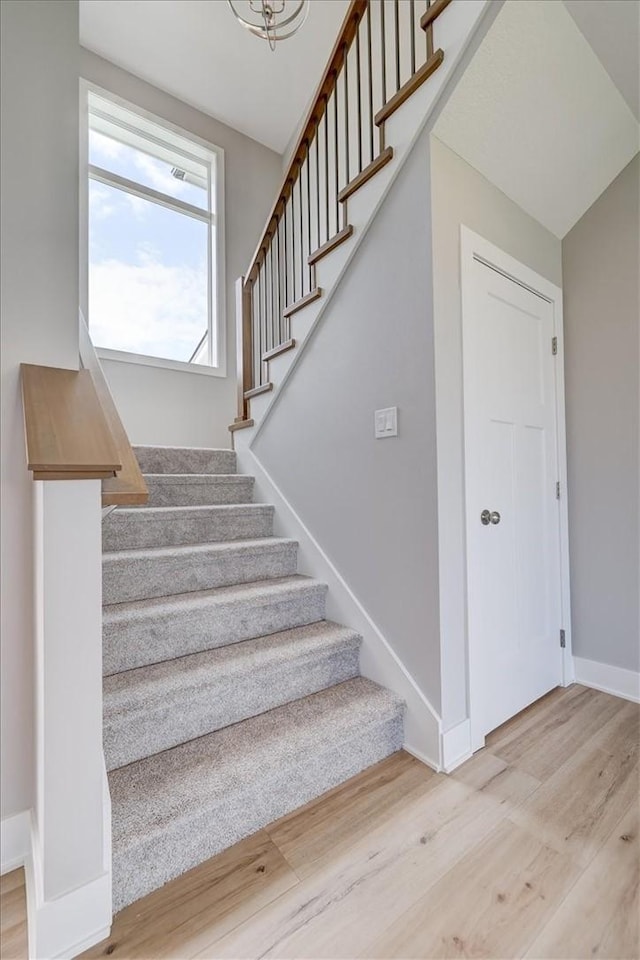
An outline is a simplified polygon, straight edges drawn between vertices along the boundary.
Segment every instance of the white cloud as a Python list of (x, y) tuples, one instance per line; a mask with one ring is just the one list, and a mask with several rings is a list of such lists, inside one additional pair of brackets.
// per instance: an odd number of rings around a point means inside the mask
[(112, 139), (90, 128), (89, 133), (89, 142), (90, 152), (95, 152), (102, 155), (105, 159), (116, 159), (122, 156), (125, 149), (123, 145)]
[(149, 209), (149, 201), (135, 195), (127, 193), (123, 193), (122, 195), (128, 203), (134, 215), (137, 220), (144, 220)]
[(116, 210), (116, 206), (112, 201), (109, 191), (95, 181), (90, 181), (89, 186), (89, 201), (90, 217), (95, 220), (104, 220), (111, 216)]
[(134, 160), (136, 168), (143, 174), (145, 182), (160, 192), (179, 198), (194, 189), (189, 183), (178, 179), (171, 174), (170, 168), (154, 158), (142, 153), (136, 153)]
[(152, 250), (141, 251), (138, 264), (124, 263), (113, 259), (90, 264), (89, 319), (92, 338), (97, 346), (172, 359), (188, 360), (207, 327), (207, 273), (204, 265), (199, 269), (182, 266), (167, 266), (154, 259)]

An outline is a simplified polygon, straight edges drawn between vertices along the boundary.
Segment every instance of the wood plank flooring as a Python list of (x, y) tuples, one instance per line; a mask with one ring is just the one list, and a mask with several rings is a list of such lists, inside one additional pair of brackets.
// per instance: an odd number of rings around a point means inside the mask
[(20, 868), (0, 877), (0, 955), (3, 960), (22, 960), (28, 956), (27, 945), (27, 934), (24, 869)]
[[(520, 958), (639, 958), (640, 954), (640, 843), (639, 776), (640, 706), (577, 685), (555, 691), (490, 735), (485, 748), (448, 777), (436, 774), (402, 751), (122, 911), (115, 919), (110, 938), (82, 955), (86, 958), (260, 958)], [(26, 958), (23, 879), (17, 870), (2, 880), (2, 958)]]

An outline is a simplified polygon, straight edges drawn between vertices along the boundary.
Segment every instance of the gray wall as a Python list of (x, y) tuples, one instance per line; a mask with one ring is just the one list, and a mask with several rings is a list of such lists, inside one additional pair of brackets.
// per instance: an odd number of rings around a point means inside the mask
[(433, 232), (433, 267), (434, 333), (436, 364), (439, 545), (440, 553), (440, 593), (442, 680), (442, 718), (445, 731), (467, 717), (467, 675), (464, 466), (461, 299), (460, 280), (460, 227), (462, 223), (554, 283), (561, 285), (561, 242), (434, 136), (431, 140), (431, 181)]
[[(347, 272), (252, 449), (437, 710), (440, 698), (439, 663), (433, 356), (431, 329), (431, 273), (428, 142), (424, 137), (410, 156)], [(399, 437), (374, 440), (374, 410), (391, 406), (399, 407)]]
[(563, 240), (565, 352), (573, 646), (575, 656), (636, 671), (640, 670), (639, 581), (639, 408), (640, 156), (636, 156)]
[(81, 49), (80, 72), (83, 78), (224, 149), (225, 153), (225, 187), (227, 370), (227, 378), (130, 363), (104, 361), (103, 366), (125, 426), (133, 443), (178, 444), (229, 447), (228, 425), (236, 416), (235, 339), (235, 310), (234, 285), (236, 278), (245, 272), (258, 241), (281, 180), (281, 155), (150, 85), (85, 49)]
[(0, 4), (1, 68), (0, 244), (1, 299), (1, 487), (2, 509), (1, 538), (2, 559), (1, 608), (1, 698), (2, 817), (8, 816), (33, 806), (33, 678), (32, 479), (26, 468), (22, 406), (19, 382), (19, 363), (26, 362), (71, 368), (78, 366), (78, 4), (73, 0), (5, 0)]

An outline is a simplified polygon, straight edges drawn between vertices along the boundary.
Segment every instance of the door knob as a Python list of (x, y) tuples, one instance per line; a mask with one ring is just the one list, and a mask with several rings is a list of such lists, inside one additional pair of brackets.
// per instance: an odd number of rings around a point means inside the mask
[(491, 524), (496, 525), (500, 523), (501, 517), (500, 513), (497, 511), (489, 511), (488, 509), (484, 509), (481, 513), (480, 517), (482, 525), (487, 525)]
[(490, 515), (490, 520), (491, 524), (496, 525), (500, 523), (501, 517), (500, 513), (497, 511), (492, 511)]

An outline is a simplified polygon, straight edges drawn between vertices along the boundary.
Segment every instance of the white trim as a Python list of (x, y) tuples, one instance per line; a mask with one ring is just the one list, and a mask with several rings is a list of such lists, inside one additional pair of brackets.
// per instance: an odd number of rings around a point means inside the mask
[(53, 900), (45, 900), (43, 893), (43, 880), (39, 838), (36, 824), (32, 821), (31, 834), (31, 852), (25, 865), (29, 956), (38, 960), (69, 960), (109, 936), (111, 926), (112, 908), (111, 874), (106, 872), (90, 882)]
[(435, 763), (435, 761), (410, 744), (406, 742), (403, 745), (403, 750), (423, 763), (435, 772), (439, 773), (443, 772), (443, 768)]
[[(208, 160), (214, 173), (215, 191), (210, 191), (209, 248), (209, 265), (215, 249), (215, 270), (209, 270), (208, 319), (208, 334), (215, 332), (217, 364), (204, 367), (200, 364), (151, 357), (122, 351), (97, 351), (100, 357), (162, 368), (173, 369), (220, 377), (227, 377), (226, 245), (225, 212), (225, 154), (224, 149), (156, 114), (85, 79), (80, 77), (80, 241), (80, 275), (81, 307), (90, 329), (88, 294), (88, 218), (89, 214), (88, 191), (89, 172), (88, 155), (88, 131), (89, 95), (93, 93), (104, 100), (120, 106), (203, 148), (203, 162)], [(215, 331), (213, 324), (212, 295), (215, 286), (216, 314)], [(208, 352), (209, 359), (213, 353), (210, 345)], [(188, 215), (196, 216), (186, 211), (180, 211)], [(176, 204), (171, 209), (180, 209)]]
[(90, 179), (159, 205), (169, 210), (183, 214), (209, 225), (215, 225), (215, 215), (211, 211), (200, 208), (132, 180), (93, 164), (88, 164), (88, 175)]
[(175, 370), (187, 373), (221, 378), (226, 377), (226, 372), (220, 367), (209, 366), (193, 362), (192, 363), (161, 358), (157, 358), (124, 351), (113, 350), (108, 348), (97, 347), (96, 352), (99, 359), (111, 360), (115, 361)]
[(362, 675), (396, 692), (406, 703), (405, 726), (405, 749), (435, 770), (441, 770), (440, 753), (440, 718), (414, 679), (332, 562), (248, 444), (249, 438), (236, 437), (236, 450), (241, 471), (253, 475), (256, 483), (256, 500), (275, 504), (278, 534), (297, 539), (299, 546), (300, 568), (307, 574), (326, 582), (329, 586), (327, 614), (329, 618), (348, 623), (363, 636), (361, 655)]
[(575, 671), (575, 682), (583, 685), (636, 703), (640, 702), (640, 673), (623, 668), (575, 656), (573, 660)]
[[(555, 385), (557, 469), (561, 487), (558, 516), (561, 622), (557, 627), (565, 630), (565, 648), (562, 652), (562, 682), (565, 687), (574, 681), (574, 659), (572, 654), (570, 591), (566, 439), (563, 328), (563, 302), (562, 289), (461, 223), (460, 235), (461, 318), (464, 326), (464, 298), (471, 296), (472, 284), (471, 270), (473, 262), (477, 259), (540, 296), (552, 304), (554, 317), (554, 334), (557, 338), (557, 361), (554, 366)], [(471, 663), (467, 617), (467, 689), (471, 727), (471, 742), (474, 750), (479, 749), (484, 739), (473, 726), (473, 699), (471, 693)]]
[(30, 835), (31, 815), (30, 811), (24, 811), (2, 819), (0, 826), (0, 876), (25, 865), (28, 859), (30, 850)]
[(465, 719), (447, 731), (443, 732), (441, 736), (442, 765), (445, 773), (450, 773), (472, 756), (471, 727), (471, 719)]

